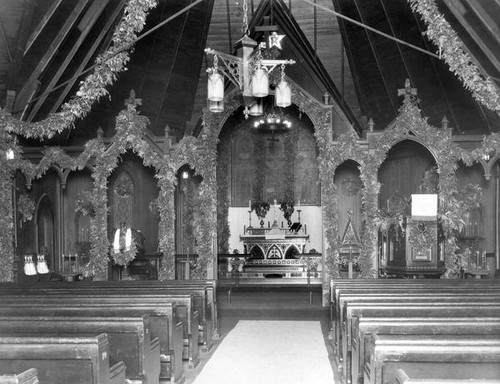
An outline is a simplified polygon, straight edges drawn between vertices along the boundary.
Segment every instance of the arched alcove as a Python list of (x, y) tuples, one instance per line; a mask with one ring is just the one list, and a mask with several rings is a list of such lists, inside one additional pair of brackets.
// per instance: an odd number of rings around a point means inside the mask
[(335, 171), (334, 180), (338, 197), (338, 226), (339, 238), (343, 234), (348, 223), (349, 216), (349, 212), (351, 212), (351, 220), (354, 227), (358, 234), (361, 234), (361, 208), (362, 202), (361, 198), (362, 182), (360, 178), (359, 164), (352, 160), (347, 160), (338, 166)]
[(414, 140), (409, 139), (405, 139), (393, 145), (391, 149), (388, 151), (387, 156), (378, 171), (378, 179), (381, 185), (379, 196), (379, 208), (391, 212), (400, 211), (401, 214), (410, 214), (410, 207), (409, 203), (412, 194), (416, 194), (423, 193), (423, 189), (427, 188), (428, 180), (432, 181), (432, 171), (437, 165), (435, 159), (432, 154), (425, 146)]
[[(314, 125), (305, 113), (301, 113), (295, 104), (281, 111), (291, 123), (291, 127), (277, 130), (272, 125), (257, 128), (254, 124), (263, 118), (250, 116), (247, 120), (243, 115), (243, 107), (239, 106), (225, 121), (219, 133), (217, 170), (218, 198), (218, 222), (219, 252), (224, 253), (236, 250), (243, 252), (243, 247), (239, 239), (246, 226), (258, 226), (260, 220), (253, 211), (249, 213), (254, 202), (266, 202), (272, 206), (274, 203), (293, 202), (294, 210), (290, 219), (292, 223), (298, 221), (298, 205), (300, 204), (302, 222), (307, 224), (312, 237), (310, 247), (318, 249), (322, 249), (321, 220), (320, 209), (321, 201), (318, 159), (319, 152), (314, 134)], [(277, 219), (279, 225), (287, 226), (288, 222), (282, 215), (282, 211), (278, 210)], [(274, 211), (270, 210), (263, 222), (273, 222), (274, 218), (270, 216)]]
[(36, 224), (36, 248), (38, 253), (45, 253), (48, 263), (49, 269), (53, 270), (55, 263), (55, 224), (52, 204), (49, 197), (44, 193), (38, 201), (35, 212)]
[(177, 183), (174, 196), (175, 210), (175, 253), (179, 255), (188, 255), (197, 253), (197, 240), (199, 236), (199, 218), (200, 214), (199, 187), (202, 180), (201, 176), (195, 174), (195, 170), (186, 164), (179, 168), (176, 175)]

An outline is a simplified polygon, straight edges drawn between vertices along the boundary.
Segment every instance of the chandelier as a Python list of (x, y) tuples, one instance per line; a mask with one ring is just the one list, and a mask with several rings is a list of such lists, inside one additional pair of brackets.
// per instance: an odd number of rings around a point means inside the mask
[(255, 118), (253, 124), (254, 128), (261, 130), (267, 130), (273, 132), (280, 132), (285, 131), (291, 128), (292, 124), (291, 120), (287, 114), (281, 108), (274, 105), (272, 100), (268, 100), (268, 98), (261, 99), (261, 101), (266, 103), (266, 106), (260, 116)]
[(209, 74), (208, 83), (208, 97), (209, 110), (214, 113), (224, 112), (224, 76), (241, 90), (245, 104), (244, 114), (246, 119), (250, 116), (261, 116), (263, 112), (263, 103), (262, 98), (268, 96), (270, 92), (269, 74), (279, 65), (281, 71), (280, 78), (275, 88), (275, 104), (280, 107), (286, 107), (291, 105), (291, 89), (289, 84), (285, 79), (285, 65), (295, 64), (295, 60), (284, 60), (264, 59), (262, 49), (276, 47), (281, 50), (281, 41), (285, 35), (278, 35), (276, 31), (269, 35), (268, 42), (259, 44), (248, 36), (248, 24), (247, 13), (248, 9), (247, 0), (243, 1), (243, 24), (242, 28), (244, 35), (235, 45), (242, 48), (242, 53), (241, 57), (231, 55), (208, 48), (204, 49), (207, 54), (213, 55), (213, 67), (206, 70)]

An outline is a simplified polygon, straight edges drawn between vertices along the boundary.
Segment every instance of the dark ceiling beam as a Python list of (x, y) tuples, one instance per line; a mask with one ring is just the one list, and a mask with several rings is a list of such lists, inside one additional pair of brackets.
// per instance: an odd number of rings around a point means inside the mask
[[(444, 95), (444, 97), (449, 115), (450, 116), (446, 117), (451, 119), (452, 126), (460, 132), (461, 128), (457, 117), (454, 112), (454, 109), (445, 87), (442, 81), (440, 73), (437, 66), (436, 59), (429, 57), (435, 77), (439, 83), (440, 90)], [(420, 33), (422, 41), (425, 47), (428, 51), (435, 49), (430, 43), (428, 39), (425, 36), (424, 38), (425, 30), (422, 25), (422, 21), (415, 12), (412, 12), (415, 21)]]
[[(416, 87), (416, 82), (412, 75), (412, 73), (409, 68), (408, 64), (400, 44), (396, 42), (396, 45), (401, 58), (408, 78), (409, 78), (412, 85)], [(393, 24), (389, 13), (384, 3), (384, 0), (379, 0), (386, 18), (391, 31), (391, 33), (394, 37), (399, 38)], [(425, 116), (425, 112), (423, 106), (421, 106), (422, 111)], [(443, 95), (446, 99), (446, 95), (442, 88), (440, 89), (443, 91)]]
[[(401, 58), (408, 78), (409, 78), (412, 85), (415, 84), (414, 80), (412, 77), (411, 71), (410, 71), (404, 55), (402, 50), (400, 44), (396, 42), (396, 46), (400, 55)], [(394, 37), (398, 38), (397, 34), (394, 27), (389, 14), (383, 0), (379, 0), (383, 11), (387, 20), (391, 33)]]
[(34, 88), (34, 84), (38, 82), (40, 77), (58, 51), (58, 50), (63, 43), (68, 33), (77, 21), (89, 2), (91, 0), (80, 0), (77, 5), (72, 11), (57, 35), (50, 45), (45, 55), (39, 60), (38, 64), (29, 76), (22, 89), (20, 90), (19, 95), (16, 101), (16, 110), (23, 109), (24, 105), (28, 103), (30, 98), (33, 97), (33, 93), (31, 93)]
[[(207, 2), (207, 11), (205, 15), (201, 37), (201, 42), (200, 47), (201, 51), (200, 56), (205, 57), (197, 63), (197, 69), (195, 73), (201, 74), (201, 70), (203, 66), (203, 61), (206, 65), (206, 57), (204, 54), (204, 50), (206, 46), (206, 42), (208, 37), (214, 4), (213, 0)], [(191, 121), (196, 97), (197, 85), (200, 80), (200, 76), (192, 75), (194, 76), (190, 76), (190, 89), (192, 89), (191, 99), (187, 105), (186, 114), (185, 118), (187, 123)], [(191, 133), (193, 127), (190, 124), (189, 129)], [(206, 81), (207, 77), (203, 76)], [(206, 72), (203, 74), (206, 75)]]
[[(337, 21), (340, 29), (343, 43), (348, 60), (352, 76), (353, 82), (355, 87), (358, 100), (361, 109), (366, 115), (370, 116), (374, 116), (374, 111), (372, 111), (368, 102), (366, 96), (361, 87), (360, 78), (357, 66), (353, 57), (352, 49), (350, 41), (346, 28), (345, 20), (337, 17)], [(333, 5), (337, 12), (341, 12), (340, 0), (333, 0)]]
[[(398, 109), (395, 104), (393, 99), (393, 95), (396, 92), (391, 92), (387, 83), (386, 77), (383, 69), (381, 64), (381, 60), (372, 37), (368, 30), (364, 29), (367, 38), (372, 52), (374, 57), (386, 92), (392, 107), (395, 116)], [(358, 0), (354, 0), (354, 2), (362, 23), (368, 25), (365, 17), (359, 5)]]
[[(74, 72), (77, 73), (81, 73), (87, 65), (94, 54), (103, 41), (106, 36), (107, 38), (107, 43), (103, 44), (103, 50), (107, 49), (112, 39), (112, 33), (108, 33), (121, 14), (126, 0), (120, 0), (119, 4), (114, 8), (112, 13), (107, 20), (104, 26), (90, 48), (87, 52)], [(77, 78), (73, 77), (67, 84), (52, 107), (50, 113), (55, 113), (65, 99), (76, 82)], [(73, 130), (69, 130), (70, 133)]]
[[(162, 94), (162, 97), (160, 105), (162, 106), (165, 104), (165, 100), (167, 96), (167, 92), (169, 87), (173, 70), (175, 66), (175, 62), (182, 42), (184, 33), (191, 10), (186, 11), (183, 17), (184, 17), (181, 30), (180, 30), (178, 39), (176, 43), (174, 52), (172, 54), (174, 58), (171, 65), (166, 79)], [(154, 127), (158, 127), (160, 117), (160, 113), (158, 113), (154, 123)]]
[(233, 46), (231, 28), (231, 17), (230, 13), (229, 0), (226, 0), (226, 11), (227, 25), (228, 39), (228, 43), (229, 47), (228, 48), (228, 52), (232, 52), (233, 50)]
[(44, 16), (28, 39), (24, 51), (25, 54), (36, 40), (51, 18), (52, 17), (63, 0), (55, 0), (51, 5)]
[[(471, 24), (470, 20), (467, 16), (468, 10), (460, 1), (454, 0), (443, 0), (443, 1), (456, 18), (463, 26), (474, 41), (478, 45), (495, 68), (500, 72), (500, 62), (496, 54), (490, 48), (488, 43), (484, 41), (484, 36), (480, 36), (477, 32), (476, 26)], [(480, 20), (485, 28), (490, 30), (498, 43), (500, 40), (500, 36), (498, 28), (495, 21), (491, 20), (484, 12), (482, 4), (476, 1), (469, 1), (470, 6), (476, 16), (475, 21)], [(481, 68), (481, 72), (486, 76), (489, 75), (486, 69), (482, 66), (480, 61), (475, 60), (476, 64)], [(474, 57), (472, 53), (469, 50), (469, 54)], [(466, 43), (463, 48), (467, 49)]]
[(101, 0), (92, 3), (83, 16), (81, 21), (85, 21), (79, 23), (79, 27), (82, 28), (77, 40), (72, 44), (71, 48), (67, 54), (54, 75), (46, 86), (45, 89), (44, 96), (40, 97), (30, 111), (26, 120), (31, 121), (34, 119), (38, 112), (45, 102), (50, 93), (53, 88), (59, 81), (87, 37), (95, 23), (110, 0)]
[[(158, 40), (161, 36), (161, 31), (157, 30), (150, 38), (153, 44), (148, 45), (149, 49), (148, 58), (143, 60), (145, 61), (144, 69), (138, 78), (140, 77), (140, 85), (136, 89), (137, 94), (140, 98), (144, 93), (144, 85), (146, 81), (146, 75), (151, 72), (152, 60), (155, 54), (156, 48), (159, 43)], [(158, 6), (162, 8), (156, 10), (156, 12), (161, 13), (157, 20), (164, 20), (168, 5), (168, 1), (158, 2)], [(141, 50), (141, 57), (146, 57), (145, 49), (143, 53)]]

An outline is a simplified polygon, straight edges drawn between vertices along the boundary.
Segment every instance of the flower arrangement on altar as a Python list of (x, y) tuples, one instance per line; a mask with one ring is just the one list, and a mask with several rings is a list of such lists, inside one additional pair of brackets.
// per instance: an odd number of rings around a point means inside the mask
[(260, 220), (263, 220), (266, 216), (270, 209), (270, 205), (268, 202), (264, 201), (252, 201), (251, 206), (251, 210), (254, 211)]
[(287, 221), (288, 226), (292, 225), (291, 221), (291, 217), (294, 211), (294, 202), (292, 201), (284, 201), (280, 203), (280, 205), (279, 209), (283, 212), (283, 216)]

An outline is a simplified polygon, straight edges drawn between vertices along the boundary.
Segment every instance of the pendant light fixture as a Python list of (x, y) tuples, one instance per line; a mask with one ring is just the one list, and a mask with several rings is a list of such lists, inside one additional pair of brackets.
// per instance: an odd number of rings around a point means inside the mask
[(224, 77), (240, 89), (245, 101), (245, 108), (244, 113), (245, 117), (252, 116), (260, 116), (264, 110), (257, 100), (267, 96), (271, 93), (269, 77), (272, 71), (279, 66), (281, 70), (281, 78), (276, 87), (277, 106), (284, 107), (291, 105), (291, 90), (289, 84), (285, 80), (285, 65), (295, 64), (295, 60), (282, 60), (264, 59), (261, 50), (265, 48), (276, 48), (281, 49), (281, 41), (285, 35), (278, 35), (276, 31), (270, 34), (267, 42), (259, 44), (248, 36), (248, 7), (247, 0), (243, 0), (243, 24), (242, 28), (244, 35), (235, 45), (242, 48), (241, 57), (235, 56), (217, 51), (210, 48), (204, 49), (207, 54), (213, 55), (213, 66), (207, 69), (208, 75), (208, 109), (214, 113), (221, 113), (224, 109), (223, 101), (224, 97)]

